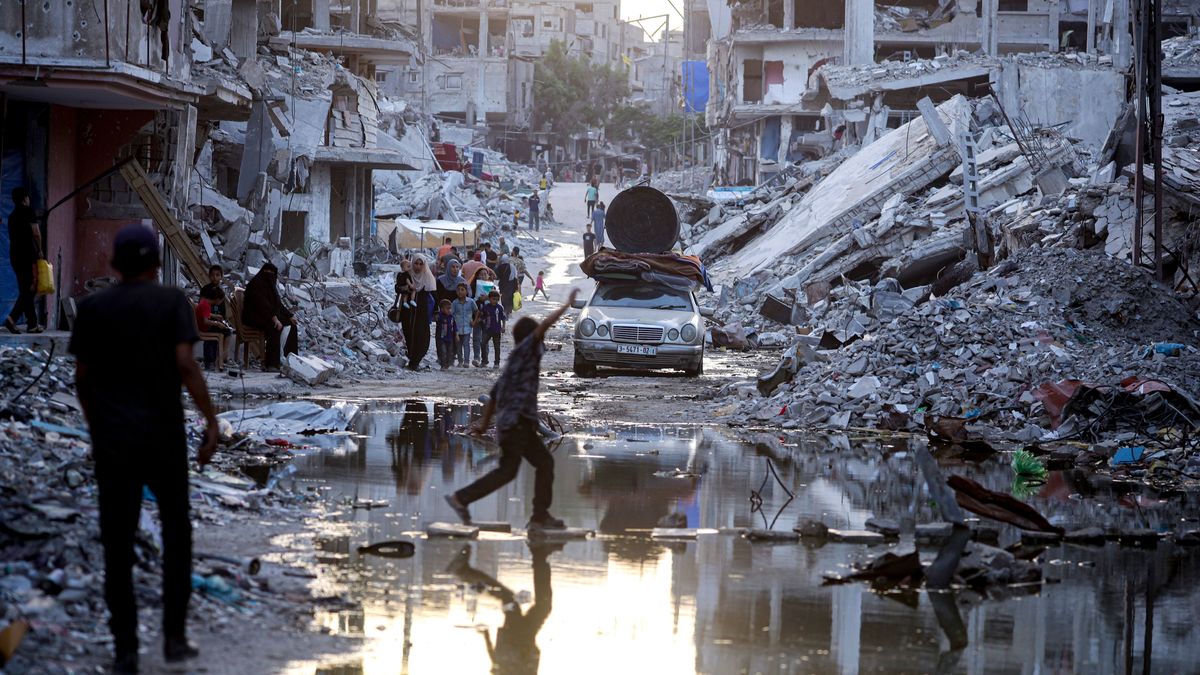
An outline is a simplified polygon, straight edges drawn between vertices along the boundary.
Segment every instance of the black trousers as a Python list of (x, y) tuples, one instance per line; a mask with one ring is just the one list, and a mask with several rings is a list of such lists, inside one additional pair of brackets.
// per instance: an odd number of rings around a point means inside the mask
[(523, 419), (516, 427), (500, 430), (499, 435), (501, 454), (499, 466), (479, 479), (456, 493), (457, 499), (465, 505), (478, 501), (514, 480), (524, 457), (536, 470), (533, 509), (533, 517), (548, 515), (551, 504), (554, 474), (554, 459), (542, 442), (535, 421)]
[[(281, 367), (281, 352), (280, 337), (283, 331), (275, 329), (273, 323), (261, 328), (266, 337), (266, 345), (264, 361), (264, 369), (277, 368)], [(282, 357), (298, 352), (298, 326), (291, 326), (287, 341), (282, 350)], [(284, 324), (284, 329), (288, 328), (290, 324)]]
[(487, 364), (489, 354), (489, 342), (494, 348), (494, 364), (499, 365), (501, 353), (500, 349), (502, 334), (499, 333), (495, 334), (485, 334), (482, 341), (481, 356), (481, 363)]
[(16, 322), (23, 314), (25, 318), (27, 330), (39, 325), (35, 304), (34, 279), (32, 269), (33, 261), (13, 261), (12, 265), (17, 279), (19, 295), (13, 308), (8, 318)]
[(117, 653), (137, 653), (137, 609), (133, 585), (134, 541), (138, 526), (144, 486), (149, 486), (157, 501), (162, 528), (163, 550), (163, 635), (179, 639), (186, 635), (186, 616), (191, 591), (192, 543), (189, 506), (187, 454), (183, 440), (138, 451), (127, 449), (96, 449), (96, 474), (99, 501), (101, 538), (105, 557), (104, 595), (110, 612), (109, 624)]

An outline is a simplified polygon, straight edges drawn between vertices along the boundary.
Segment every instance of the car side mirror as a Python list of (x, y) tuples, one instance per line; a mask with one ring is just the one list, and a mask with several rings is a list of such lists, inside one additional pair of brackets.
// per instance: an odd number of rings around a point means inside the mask
[(714, 316), (716, 311), (715, 308), (705, 307), (700, 307), (699, 312), (701, 316), (706, 318), (710, 318)]
[(577, 298), (571, 302), (571, 307), (575, 309), (583, 309), (587, 306), (588, 300), (583, 298)]

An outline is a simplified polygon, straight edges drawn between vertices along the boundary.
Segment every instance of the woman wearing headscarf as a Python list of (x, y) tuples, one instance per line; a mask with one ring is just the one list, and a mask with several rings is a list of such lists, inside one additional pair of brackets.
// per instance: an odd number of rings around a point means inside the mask
[(511, 315), (513, 308), (513, 296), (518, 290), (518, 275), (516, 266), (511, 261), (510, 256), (506, 255), (500, 257), (500, 262), (497, 266), (496, 271), (497, 280), (501, 297), (501, 301), (506, 313)]
[[(271, 263), (266, 263), (247, 285), (244, 294), (244, 305), (242, 309), (242, 323), (262, 331), (266, 337), (266, 348), (263, 366), (265, 370), (278, 370), (281, 365), (281, 358), (298, 351), (298, 331), (296, 317), (283, 303), (277, 288), (278, 268)], [(290, 326), (286, 341), (281, 345), (281, 337), (285, 326)]]
[(417, 370), (428, 351), (430, 343), (430, 323), (432, 319), (433, 296), (437, 289), (437, 283), (431, 270), (429, 260), (423, 255), (417, 254), (413, 256), (410, 275), (414, 295), (415, 307), (401, 307), (401, 328), (407, 345), (409, 361), (408, 366), (409, 370)]
[[(478, 259), (478, 253), (476, 258), (469, 261), (462, 266), (461, 272), (461, 276), (468, 280), (469, 284), (473, 285), (474, 279), (477, 272), (480, 268), (484, 268), (487, 266)], [(471, 296), (474, 297), (473, 288)]]
[(453, 302), (457, 295), (457, 288), (458, 284), (467, 284), (466, 278), (461, 274), (462, 264), (456, 259), (451, 259), (447, 261), (445, 272), (437, 278), (436, 298), (439, 304), (442, 298)]

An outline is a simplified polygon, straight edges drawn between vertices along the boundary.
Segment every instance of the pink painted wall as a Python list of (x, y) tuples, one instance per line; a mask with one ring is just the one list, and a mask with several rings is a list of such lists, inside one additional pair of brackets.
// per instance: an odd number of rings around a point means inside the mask
[[(131, 142), (138, 130), (154, 118), (154, 112), (142, 110), (78, 110), (75, 131), (73, 190), (113, 166), (121, 148)], [(80, 218), (86, 211), (89, 191), (85, 190), (74, 199), (75, 223), (72, 263), (74, 292), (81, 292), (83, 283), (94, 277), (116, 275), (110, 266), (113, 236), (124, 225), (139, 220), (116, 220)]]
[[(48, 207), (75, 189), (76, 179), (77, 109), (53, 105), (50, 110), (48, 159), (47, 166)], [(76, 224), (76, 201), (72, 200), (57, 207), (47, 218), (47, 239), (46, 254), (49, 261), (60, 266), (56, 270), (59, 281), (58, 293), (48, 298), (47, 309), (51, 317), (60, 295), (75, 295), (78, 291), (75, 278)]]

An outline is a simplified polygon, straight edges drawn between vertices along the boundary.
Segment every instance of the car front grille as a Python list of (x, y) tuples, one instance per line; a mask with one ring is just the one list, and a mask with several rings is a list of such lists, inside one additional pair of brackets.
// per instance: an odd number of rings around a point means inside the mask
[(663, 340), (663, 335), (664, 331), (662, 327), (627, 325), (615, 325), (612, 329), (612, 340), (619, 342), (642, 343), (661, 343)]

